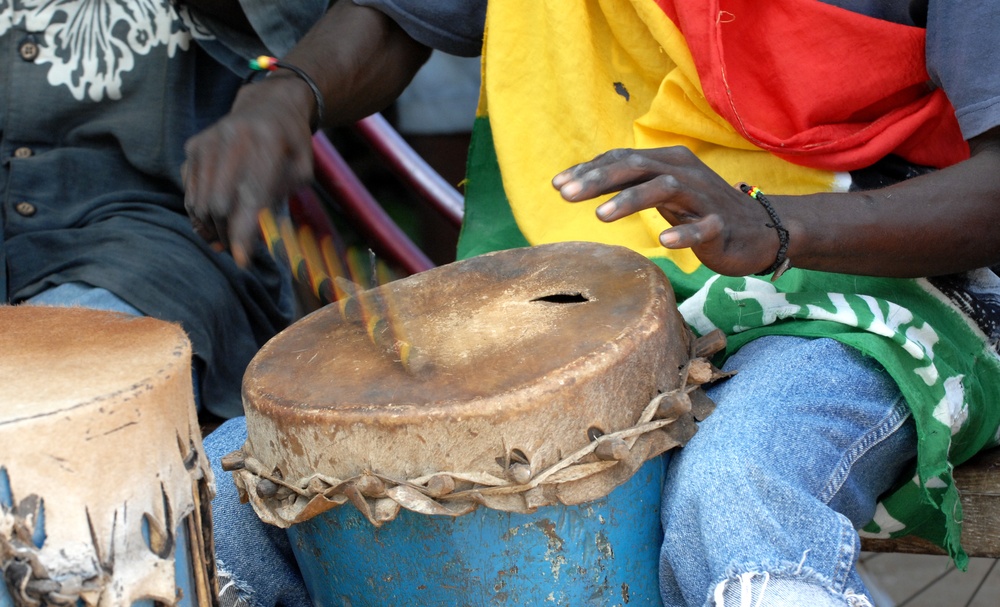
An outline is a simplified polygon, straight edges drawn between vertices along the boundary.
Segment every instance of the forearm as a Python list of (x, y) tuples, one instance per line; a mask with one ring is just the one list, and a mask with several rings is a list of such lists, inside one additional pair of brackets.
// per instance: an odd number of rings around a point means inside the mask
[(790, 233), (788, 255), (795, 267), (826, 271), (865, 275), (907, 277), (932, 276), (1000, 264), (1000, 136), (988, 134), (972, 142), (973, 154), (970, 159), (957, 165), (874, 191), (792, 197), (773, 196), (769, 197)]
[[(387, 107), (402, 91), (430, 54), (429, 48), (413, 40), (393, 21), (379, 11), (356, 5), (349, 0), (339, 0), (292, 50), (281, 59), (300, 68), (312, 77), (322, 94), (325, 105), (323, 127), (350, 123)], [(268, 77), (295, 91), (293, 102), (311, 115), (315, 114), (315, 100), (310, 89), (293, 74), (285, 70), (277, 70)]]
[[(311, 129), (318, 114), (316, 98), (304, 79), (290, 69), (278, 69), (239, 90), (231, 112), (209, 128), (190, 139), (185, 147), (187, 158), (184, 171), (186, 191), (185, 206), (198, 233), (208, 241), (230, 249), (238, 263), (245, 264), (258, 228), (257, 215), (260, 209), (280, 204), (289, 194), (309, 182), (312, 176)], [(290, 52), (279, 59), (301, 70), (316, 82), (325, 104), (322, 126), (348, 123), (383, 109), (399, 94), (429, 55), (429, 49), (415, 42), (389, 18), (377, 11), (355, 5), (351, 0), (339, 0)]]

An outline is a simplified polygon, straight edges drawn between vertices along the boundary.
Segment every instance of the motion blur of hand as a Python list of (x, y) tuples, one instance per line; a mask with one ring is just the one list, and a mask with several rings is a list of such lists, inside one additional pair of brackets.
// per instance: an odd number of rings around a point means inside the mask
[(312, 93), (306, 84), (293, 74), (279, 71), (241, 88), (230, 114), (188, 141), (185, 149), (187, 158), (182, 170), (185, 187), (185, 206), (196, 232), (218, 251), (229, 250), (239, 266), (247, 266), (250, 251), (258, 237), (258, 215), (263, 208), (278, 208), (289, 195), (311, 180), (313, 169), (311, 147), (310, 110), (314, 105)]

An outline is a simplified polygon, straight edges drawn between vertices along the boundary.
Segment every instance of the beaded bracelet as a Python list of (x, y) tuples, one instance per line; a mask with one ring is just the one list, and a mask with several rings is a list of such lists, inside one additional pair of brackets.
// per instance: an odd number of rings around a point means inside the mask
[(791, 261), (786, 256), (789, 240), (789, 232), (782, 224), (775, 210), (759, 188), (745, 183), (739, 183), (740, 190), (756, 200), (764, 207), (772, 222), (764, 225), (776, 229), (779, 240), (779, 248), (774, 263), (765, 270), (755, 274), (759, 276), (772, 274), (771, 281), (775, 281), (786, 271), (791, 267)]
[(306, 83), (314, 95), (316, 106), (316, 114), (310, 125), (312, 132), (316, 131), (322, 123), (325, 107), (323, 96), (315, 81), (303, 70), (296, 66), (269, 56), (263, 55), (249, 61), (249, 66), (252, 70), (244, 80), (244, 84), (251, 82), (259, 71), (274, 71), (278, 69), (286, 69), (292, 72)]

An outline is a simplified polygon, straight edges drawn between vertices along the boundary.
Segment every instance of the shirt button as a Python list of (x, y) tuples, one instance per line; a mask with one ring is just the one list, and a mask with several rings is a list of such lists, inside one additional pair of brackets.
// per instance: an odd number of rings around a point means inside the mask
[(14, 158), (27, 158), (33, 155), (33, 150), (28, 147), (18, 147), (14, 152)]
[(34, 205), (28, 202), (23, 202), (23, 201), (16, 204), (15, 207), (16, 212), (25, 217), (29, 217), (35, 214), (37, 209)]
[(27, 61), (34, 61), (38, 56), (39, 52), (39, 48), (37, 44), (30, 40), (28, 40), (21, 43), (19, 47), (19, 53), (22, 58)]

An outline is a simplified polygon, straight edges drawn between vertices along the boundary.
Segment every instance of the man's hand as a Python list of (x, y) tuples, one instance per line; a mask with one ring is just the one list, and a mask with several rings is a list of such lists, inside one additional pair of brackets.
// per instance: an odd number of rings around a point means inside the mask
[[(219, 250), (230, 249), (238, 264), (245, 265), (257, 231), (257, 217), (261, 209), (281, 205), (286, 197), (312, 179), (311, 124), (316, 113), (316, 99), (308, 85), (290, 70), (280, 68), (241, 90), (230, 113), (210, 128), (190, 140), (186, 146), (187, 159), (183, 172), (186, 191), (185, 205), (196, 231)], [(325, 104), (324, 121), (319, 127), (348, 124), (387, 107), (401, 92), (430, 54), (430, 49), (414, 40), (386, 14), (349, 2), (337, 2), (282, 60), (303, 70), (316, 82)], [(230, 0), (211, 0), (203, 4), (225, 3)]]
[(660, 242), (664, 247), (673, 249), (690, 248), (707, 267), (721, 274), (740, 276), (762, 271), (774, 262), (780, 244), (775, 229), (766, 225), (770, 221), (767, 212), (758, 202), (726, 182), (682, 146), (644, 150), (616, 149), (559, 173), (552, 182), (566, 200), (576, 202), (615, 192), (620, 192), (597, 208), (597, 217), (603, 221), (610, 222), (645, 209), (655, 209), (673, 226), (660, 234)]
[(238, 265), (245, 266), (258, 232), (257, 218), (261, 209), (278, 207), (293, 192), (310, 181), (313, 170), (311, 149), (310, 110), (315, 104), (310, 88), (293, 74), (279, 71), (241, 89), (231, 112), (211, 127), (189, 140), (185, 148), (187, 156), (183, 171), (186, 194), (185, 205), (195, 230), (218, 250), (230, 250)]
[[(828, 192), (797, 196), (767, 195), (769, 201), (788, 233), (787, 257), (796, 268), (870, 276), (921, 277), (941, 275), (1000, 264), (1000, 145), (1000, 127), (970, 140), (971, 158), (955, 165), (879, 189), (859, 192)], [(559, 173), (552, 182), (566, 200), (576, 202), (615, 192), (620, 192), (597, 209), (598, 218), (609, 222), (644, 209), (656, 209), (674, 226), (659, 235), (662, 245), (669, 248), (690, 247), (707, 267), (724, 275), (749, 275), (773, 265), (780, 242), (765, 209), (755, 200), (731, 186), (682, 147), (643, 150), (615, 150)], [(767, 192), (768, 184), (755, 184)]]

